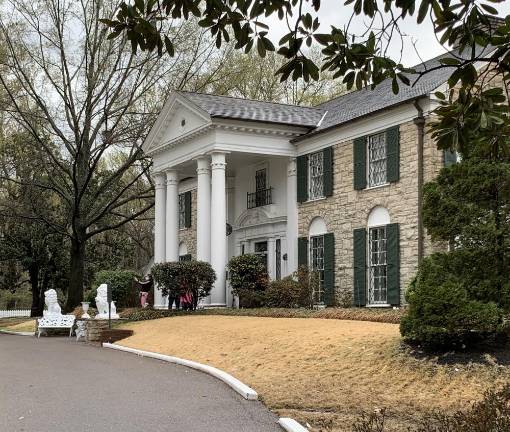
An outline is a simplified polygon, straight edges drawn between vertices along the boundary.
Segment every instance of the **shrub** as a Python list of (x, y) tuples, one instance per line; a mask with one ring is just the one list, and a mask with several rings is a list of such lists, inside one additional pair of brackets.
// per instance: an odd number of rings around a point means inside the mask
[(289, 276), (281, 280), (272, 281), (267, 289), (265, 293), (265, 300), (266, 306), (280, 308), (295, 308), (301, 306), (302, 288), (300, 283)]
[(192, 292), (193, 302), (193, 310), (196, 310), (199, 299), (208, 296), (216, 279), (216, 275), (210, 264), (202, 261), (181, 261), (177, 262), (171, 262), (155, 264), (150, 270), (155, 282), (160, 288), (164, 296), (170, 295), (174, 297), (188, 292)]
[[(411, 432), (506, 432), (510, 430), (510, 385), (507, 385), (500, 390), (490, 390), (485, 393), (482, 400), (473, 404), (470, 409), (450, 414), (439, 411), (435, 412), (416, 420), (415, 426), (408, 429)], [(387, 430), (385, 426), (386, 411), (384, 409), (370, 414), (363, 414), (359, 420), (354, 424), (352, 430), (355, 432), (384, 432)]]
[(258, 307), (263, 305), (264, 301), (264, 294), (269, 282), (267, 271), (259, 256), (255, 254), (247, 254), (231, 258), (227, 267), (229, 272), (231, 289), (234, 295), (239, 296), (240, 307)]
[(504, 335), (503, 317), (504, 311), (495, 302), (476, 299), (465, 285), (461, 277), (452, 267), (456, 266), (451, 254), (435, 254), (424, 259), (420, 265), (416, 278), (412, 281), (406, 295), (406, 299), (409, 304), (408, 313), (402, 318), (400, 327), (401, 333), (405, 340), (409, 342), (422, 344), (426, 348), (465, 348), (481, 341), (495, 341)]
[(310, 271), (307, 266), (300, 266), (294, 276), (297, 280), (301, 287), (300, 305), (304, 307), (312, 308), (317, 303), (314, 293), (318, 292), (320, 281), (320, 277), (318, 272), (314, 271)]
[(116, 307), (130, 307), (137, 306), (139, 302), (137, 290), (133, 279), (138, 276), (136, 272), (129, 270), (101, 270), (95, 274), (94, 283), (94, 288), (85, 295), (86, 301), (90, 302), (92, 307), (96, 307), (95, 302), (95, 298), (97, 294), (97, 288), (99, 285), (104, 283), (108, 285), (112, 291), (112, 298), (116, 303)]

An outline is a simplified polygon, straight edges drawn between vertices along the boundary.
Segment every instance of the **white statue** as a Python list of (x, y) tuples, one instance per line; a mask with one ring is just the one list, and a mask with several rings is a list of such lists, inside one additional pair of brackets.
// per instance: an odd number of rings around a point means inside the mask
[(45, 292), (45, 303), (48, 309), (43, 311), (43, 317), (57, 317), (61, 316), (61, 308), (58, 303), (57, 293), (54, 289), (50, 289)]
[[(97, 294), (95, 298), (96, 304), (98, 312), (94, 319), (108, 319), (109, 316), (108, 312), (107, 289), (107, 284), (101, 284), (97, 289)], [(111, 303), (111, 319), (118, 319), (120, 318), (116, 311), (116, 307), (113, 301)]]

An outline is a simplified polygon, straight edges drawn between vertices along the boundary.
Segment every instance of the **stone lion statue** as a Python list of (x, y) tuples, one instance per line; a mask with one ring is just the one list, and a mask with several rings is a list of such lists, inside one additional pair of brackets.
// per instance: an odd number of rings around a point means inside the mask
[[(108, 312), (107, 289), (107, 284), (101, 284), (97, 289), (97, 294), (95, 298), (96, 305), (98, 312), (94, 319), (108, 319)], [(111, 303), (111, 319), (119, 319), (119, 315), (116, 312), (116, 307), (113, 301)]]
[(48, 289), (50, 290), (45, 291), (45, 304), (48, 309), (43, 311), (43, 317), (52, 316), (61, 316), (61, 308), (58, 302), (57, 292), (53, 289)]

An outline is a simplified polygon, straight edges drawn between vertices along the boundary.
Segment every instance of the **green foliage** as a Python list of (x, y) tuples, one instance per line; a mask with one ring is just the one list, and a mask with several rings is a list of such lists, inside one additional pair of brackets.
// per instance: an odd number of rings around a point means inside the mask
[[(416, 423), (414, 427), (409, 428), (409, 432), (506, 432), (510, 430), (510, 384), (498, 390), (493, 389), (486, 392), (482, 400), (473, 404), (470, 409), (464, 410), (460, 410), (453, 414), (437, 411), (427, 415), (420, 419), (416, 419)], [(353, 426), (353, 432), (389, 432), (385, 424), (386, 410), (383, 410), (369, 414), (363, 414), (361, 418)]]
[(266, 269), (258, 255), (254, 254), (246, 254), (231, 258), (227, 266), (233, 294), (239, 297), (239, 306), (242, 308), (254, 308), (263, 306), (265, 303), (265, 292), (269, 284), (269, 278)]
[(306, 307), (312, 308), (316, 303), (317, 305), (319, 299), (315, 298), (315, 293), (317, 293), (320, 286), (320, 274), (316, 271), (310, 271), (307, 266), (300, 266), (294, 276), (297, 280), (301, 287), (301, 291), (300, 304)]
[[(401, 333), (406, 341), (421, 344), (425, 347), (435, 349), (472, 347), (481, 341), (488, 342), (494, 342), (504, 335), (505, 327), (503, 323), (504, 311), (498, 304), (498, 298), (490, 299), (486, 293), (473, 288), (466, 283), (463, 272), (464, 266), (463, 253), (452, 252), (448, 254), (438, 253), (424, 259), (420, 265), (418, 274), (411, 284), (406, 294), (406, 299), (409, 304), (408, 313), (402, 318), (400, 326)], [(476, 294), (483, 298), (477, 300)]]
[(295, 308), (301, 306), (302, 294), (302, 285), (291, 277), (287, 277), (281, 280), (272, 281), (267, 289), (265, 293), (265, 303), (267, 307), (288, 308)]
[[(434, 31), (443, 44), (456, 45), (467, 55), (467, 60), (460, 60), (452, 56), (444, 59), (441, 66), (452, 68), (452, 86), (460, 80), (464, 86), (473, 83), (479, 74), (474, 64), (479, 59), (486, 61), (486, 53), (480, 53), (480, 48), (495, 47), (496, 51), (491, 53), (491, 64), (500, 73), (507, 75), (509, 60), (506, 54), (510, 43), (510, 18), (496, 22), (494, 18), (498, 11), (488, 4), (475, 1), (463, 2), (440, 2), (428, 0), (413, 0), (405, 1), (349, 0), (345, 2), (346, 13), (366, 16), (370, 20), (391, 10), (394, 15), (385, 24), (386, 28), (393, 28), (390, 37), (386, 32), (374, 31), (358, 33), (348, 26), (332, 26), (326, 34), (320, 26), (319, 13), (322, 3), (314, 0), (305, 8), (296, 0), (286, 0), (275, 2), (250, 2), (235, 0), (228, 2), (209, 2), (197, 0), (163, 0), (159, 2), (152, 0), (140, 0), (133, 3), (123, 2), (115, 18), (100, 20), (112, 30), (109, 38), (115, 38), (125, 34), (131, 42), (133, 51), (142, 50), (157, 51), (161, 56), (165, 49), (170, 56), (175, 56), (174, 42), (159, 30), (159, 23), (166, 17), (188, 19), (192, 16), (196, 17), (200, 26), (210, 30), (218, 48), (234, 39), (236, 49), (249, 53), (255, 46), (259, 57), (264, 58), (268, 52), (276, 51), (287, 62), (277, 71), (283, 81), (291, 77), (294, 81), (301, 78), (307, 81), (319, 79), (319, 69), (332, 71), (335, 78), (342, 77), (348, 88), (370, 85), (374, 86), (387, 78), (391, 78), (393, 92), (398, 93), (400, 84), (410, 85), (409, 73), (413, 71), (386, 56), (386, 49), (394, 37), (402, 33), (399, 29), (400, 19), (415, 15), (417, 23), (421, 23), (430, 16), (434, 26)], [(269, 28), (263, 21), (272, 15), (291, 23), (288, 33), (281, 38), (276, 48), (267, 36)], [(321, 46), (324, 57), (322, 63), (313, 61), (307, 54), (307, 48)]]
[(170, 295), (175, 296), (188, 292), (192, 293), (194, 302), (193, 309), (196, 309), (199, 299), (208, 296), (216, 279), (216, 275), (210, 264), (202, 261), (180, 261), (178, 262), (169, 262), (156, 264), (152, 267), (151, 272), (155, 282), (161, 289), (164, 296)]
[[(139, 276), (136, 272), (128, 270), (103, 270), (96, 273), (94, 280), (94, 289), (89, 292), (88, 299), (93, 298), (97, 295), (97, 287), (103, 283), (107, 284), (112, 290), (112, 298), (116, 303), (116, 307), (133, 307), (139, 304), (137, 291), (134, 282), (134, 278)], [(95, 301), (94, 299), (92, 307), (95, 307)]]
[(32, 296), (29, 290), (21, 288), (13, 292), (9, 290), (0, 290), (0, 309), (27, 309), (31, 308), (32, 302)]

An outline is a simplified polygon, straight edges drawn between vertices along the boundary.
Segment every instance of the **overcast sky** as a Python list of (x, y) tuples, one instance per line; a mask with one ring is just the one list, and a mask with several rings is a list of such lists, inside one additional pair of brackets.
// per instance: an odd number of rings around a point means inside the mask
[[(402, 61), (404, 65), (411, 66), (421, 62), (420, 58), (426, 60), (434, 57), (446, 51), (437, 41), (434, 35), (432, 24), (428, 18), (422, 25), (416, 24), (416, 13), (413, 17), (409, 17), (401, 23), (401, 31), (406, 35), (404, 39), (404, 47), (402, 55)], [(344, 6), (344, 0), (322, 0), (319, 15), (319, 19), (321, 23), (321, 30), (325, 32), (329, 31), (330, 25), (342, 28), (348, 23), (352, 9), (352, 5), (348, 6)], [(272, 18), (269, 22), (271, 30), (270, 35), (273, 40), (277, 42), (288, 31), (285, 23), (280, 21), (276, 18)], [(371, 22), (368, 18), (357, 17), (351, 24), (351, 32), (357, 34), (362, 33)], [(400, 38), (395, 38), (395, 42), (390, 47), (389, 54), (393, 59), (398, 60), (400, 56), (400, 51), (401, 47)], [(499, 10), (499, 14), (504, 17), (510, 13), (510, 0), (499, 4), (491, 4)]]

